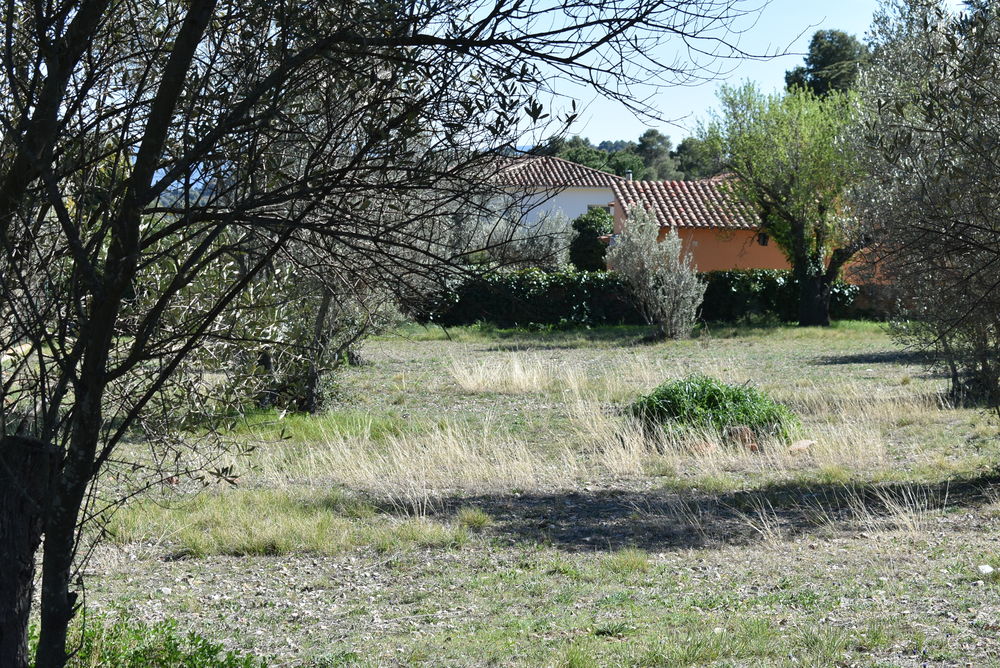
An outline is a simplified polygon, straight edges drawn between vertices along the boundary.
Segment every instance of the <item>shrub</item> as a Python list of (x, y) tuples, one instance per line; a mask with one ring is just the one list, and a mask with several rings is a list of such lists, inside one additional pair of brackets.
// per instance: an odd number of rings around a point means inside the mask
[[(768, 317), (783, 321), (795, 321), (798, 317), (799, 286), (797, 281), (789, 270), (759, 270), (746, 270), (712, 271), (703, 275), (707, 283), (701, 314), (705, 321), (737, 322), (753, 318)], [(858, 287), (838, 280), (831, 287), (830, 316), (838, 319), (872, 315), (863, 312), (854, 305), (860, 291)]]
[[(456, 326), (487, 322), (499, 327), (528, 326), (593, 326), (644, 323), (644, 318), (631, 300), (629, 289), (617, 271), (586, 272), (565, 268), (557, 271), (530, 269), (513, 272), (496, 272), (465, 280), (439, 293), (430, 301), (409, 309), (409, 315), (421, 322), (431, 322), (445, 326)], [(702, 320), (736, 322), (756, 318), (771, 318), (781, 321), (794, 320), (797, 316), (798, 289), (790, 271), (784, 270), (731, 270), (701, 274), (708, 284), (701, 310)], [(867, 315), (853, 304), (859, 289), (855, 286), (839, 282), (833, 285), (830, 314), (837, 319)]]
[(628, 407), (627, 412), (647, 425), (661, 425), (670, 421), (693, 427), (709, 428), (721, 431), (731, 427), (746, 427), (752, 430), (757, 437), (776, 436), (786, 441), (790, 438), (790, 429), (799, 422), (788, 408), (776, 402), (755, 387), (744, 385), (731, 385), (703, 375), (693, 375), (685, 378), (660, 385), (649, 394), (641, 397)]
[(649, 324), (658, 326), (661, 334), (667, 338), (681, 338), (689, 335), (695, 324), (705, 292), (705, 284), (699, 277), (690, 252), (683, 249), (681, 240), (675, 230), (671, 229), (662, 241), (658, 240), (660, 227), (650, 212), (639, 206), (629, 209), (627, 225), (608, 254), (609, 263), (621, 274), (631, 293), (637, 307)]
[(605, 209), (595, 208), (576, 218), (572, 223), (574, 234), (570, 243), (569, 252), (569, 261), (580, 271), (601, 271), (606, 268), (605, 257), (607, 248), (606, 244), (600, 241), (599, 236), (611, 234), (612, 230), (613, 218)]
[(563, 326), (568, 325), (596, 326), (611, 324), (639, 324), (644, 321), (628, 298), (626, 287), (618, 275), (610, 272), (585, 272), (568, 269), (546, 272), (536, 268), (521, 271), (488, 274), (468, 280), (438, 295), (434, 301), (411, 313), (419, 322), (431, 322), (445, 326), (469, 325), (478, 322), (488, 322), (500, 327), (543, 325)]

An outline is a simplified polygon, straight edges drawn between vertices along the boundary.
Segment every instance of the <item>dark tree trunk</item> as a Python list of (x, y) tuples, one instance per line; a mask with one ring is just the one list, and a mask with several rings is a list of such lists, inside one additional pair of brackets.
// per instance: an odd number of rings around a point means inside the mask
[(333, 299), (333, 292), (324, 288), (314, 326), (311, 356), (307, 377), (300, 404), (301, 409), (310, 414), (316, 413), (321, 406), (322, 400), (320, 389), (322, 366), (326, 362), (325, 355), (329, 342), (329, 326), (327, 322)]
[(256, 366), (257, 371), (266, 378), (266, 385), (256, 396), (255, 401), (258, 408), (265, 409), (273, 407), (277, 402), (279, 391), (277, 387), (278, 382), (275, 373), (273, 359), (269, 350), (265, 349), (258, 355)]
[(53, 447), (35, 439), (18, 436), (4, 436), (0, 442), (0, 667), (25, 668), (29, 662), (27, 642), (29, 617), (34, 580), (36, 552), (40, 542), (46, 501), (50, 493), (58, 451)]
[(830, 302), (830, 283), (822, 276), (805, 276), (799, 278), (800, 291), (799, 296), (799, 326), (830, 326), (829, 312)]

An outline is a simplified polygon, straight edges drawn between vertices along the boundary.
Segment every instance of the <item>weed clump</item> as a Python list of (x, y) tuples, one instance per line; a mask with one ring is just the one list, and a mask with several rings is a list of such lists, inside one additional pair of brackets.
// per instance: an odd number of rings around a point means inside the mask
[(743, 427), (750, 429), (757, 438), (774, 437), (789, 441), (791, 428), (798, 424), (798, 420), (788, 408), (778, 403), (756, 388), (748, 385), (732, 385), (704, 375), (696, 374), (660, 385), (647, 395), (642, 396), (628, 406), (627, 413), (638, 419), (646, 426), (663, 426), (672, 422), (685, 426), (720, 431)]

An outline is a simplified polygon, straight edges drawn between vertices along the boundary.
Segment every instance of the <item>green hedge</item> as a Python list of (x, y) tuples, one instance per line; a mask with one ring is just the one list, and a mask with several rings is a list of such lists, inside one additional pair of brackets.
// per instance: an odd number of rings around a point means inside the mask
[[(708, 272), (702, 275), (708, 282), (701, 313), (702, 320), (712, 322), (738, 322), (753, 318), (768, 317), (781, 321), (796, 321), (798, 317), (798, 283), (789, 270), (732, 270)], [(839, 280), (832, 286), (830, 310), (831, 319), (856, 318), (865, 315), (853, 306), (860, 289), (856, 286)]]
[(593, 272), (566, 269), (552, 272), (530, 269), (511, 273), (496, 273), (469, 280), (441, 294), (415, 314), (418, 320), (448, 326), (467, 325), (482, 321), (501, 327), (537, 325), (578, 326), (594, 326), (612, 324), (640, 324), (644, 322), (630, 300), (624, 283), (617, 274), (603, 271)]
[[(468, 280), (440, 293), (411, 313), (418, 321), (453, 326), (487, 322), (499, 327), (511, 327), (537, 325), (574, 326), (593, 326), (623, 324), (644, 324), (641, 315), (631, 303), (626, 285), (616, 273), (603, 271), (589, 272), (570, 269), (548, 272), (537, 268), (509, 273), (493, 273)], [(702, 321), (735, 322), (764, 317), (782, 321), (795, 321), (797, 317), (798, 287), (788, 270), (735, 270), (710, 272), (703, 275), (708, 284), (701, 312)], [(834, 287), (831, 302), (831, 316), (837, 319), (865, 316), (852, 306), (859, 288), (839, 281)]]

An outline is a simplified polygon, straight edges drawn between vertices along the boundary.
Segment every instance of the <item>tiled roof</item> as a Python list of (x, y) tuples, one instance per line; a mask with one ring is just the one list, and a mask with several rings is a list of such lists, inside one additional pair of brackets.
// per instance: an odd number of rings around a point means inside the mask
[(755, 229), (759, 227), (759, 223), (751, 207), (735, 200), (734, 196), (728, 193), (725, 179), (714, 178), (691, 181), (630, 181), (622, 179), (614, 184), (616, 198), (626, 209), (639, 202), (652, 212), (662, 227), (744, 229)]
[(568, 161), (557, 157), (547, 156), (514, 158), (509, 165), (499, 172), (498, 179), (506, 185), (548, 188), (587, 187), (600, 188), (612, 188), (614, 184), (626, 180), (621, 177)]

